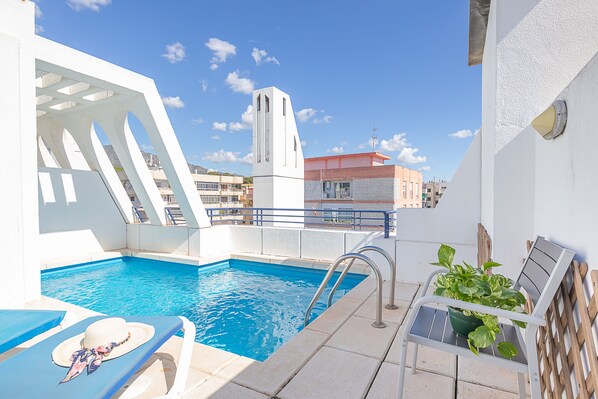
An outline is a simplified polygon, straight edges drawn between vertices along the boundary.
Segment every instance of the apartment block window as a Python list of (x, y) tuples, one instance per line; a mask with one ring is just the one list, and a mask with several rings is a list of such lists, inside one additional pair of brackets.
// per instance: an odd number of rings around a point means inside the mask
[(220, 196), (214, 195), (201, 195), (202, 202), (205, 204), (218, 204), (220, 201)]
[(405, 180), (403, 183), (403, 199), (407, 199), (407, 183)]
[(283, 116), (286, 116), (286, 98), (283, 98)]
[(323, 199), (346, 199), (351, 198), (351, 182), (345, 181), (323, 181)]
[(410, 182), (409, 186), (410, 198), (411, 199), (413, 199), (414, 194), (413, 189), (413, 182)]
[(219, 183), (215, 182), (196, 182), (197, 189), (201, 191), (216, 191), (220, 190)]
[(427, 193), (431, 193), (432, 192), (431, 188), (427, 188)]
[(419, 197), (419, 186), (418, 182), (415, 186), (415, 194), (416, 198)]

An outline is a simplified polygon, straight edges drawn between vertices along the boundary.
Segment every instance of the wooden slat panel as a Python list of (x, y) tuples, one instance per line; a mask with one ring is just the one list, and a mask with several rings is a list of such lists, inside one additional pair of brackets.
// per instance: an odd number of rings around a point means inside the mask
[(589, 398), (584, 374), (582, 361), (580, 355), (580, 351), (581, 351), (578, 339), (576, 339), (577, 332), (575, 329), (575, 324), (573, 314), (573, 308), (566, 287), (561, 284), (561, 289), (564, 302), (564, 308), (567, 322), (566, 324), (568, 328), (570, 337), (570, 353), (573, 358), (573, 368), (578, 385), (579, 397), (583, 399)]
[[(551, 302), (546, 316), (547, 325), (539, 330), (537, 346), (539, 360), (542, 365), (540, 382), (543, 398), (559, 398), (563, 397), (585, 399), (598, 396), (598, 346), (592, 334), (592, 326), (598, 316), (598, 270), (594, 270), (590, 273), (592, 285), (591, 293), (586, 294), (584, 282), (589, 269), (587, 264), (572, 261), (568, 272), (561, 283), (559, 290)], [(532, 253), (531, 258), (542, 265), (549, 264), (558, 258), (561, 248), (539, 238), (535, 245), (543, 254)], [(527, 289), (531, 283), (541, 284), (537, 269), (522, 276), (521, 285)], [(570, 376), (574, 376), (577, 386), (575, 390)], [(534, 286), (531, 293), (532, 299), (536, 291)], [(587, 370), (583, 369), (587, 357)], [(528, 251), (532, 244), (528, 242)], [(561, 300), (562, 310), (558, 305)], [(568, 351), (566, 342), (570, 343)], [(526, 306), (527, 310), (534, 306)], [(580, 321), (576, 327), (576, 320)]]
[(577, 305), (579, 310), (580, 324), (580, 330), (582, 331), (588, 358), (590, 369), (590, 375), (588, 376), (591, 382), (589, 388), (593, 391), (598, 388), (598, 361), (596, 347), (592, 333), (592, 328), (588, 313), (583, 284), (579, 270), (579, 264), (575, 261), (573, 262), (574, 280), (574, 286), (577, 298)]
[(492, 246), (492, 242), (489, 235), (483, 225), (478, 223), (478, 231), (477, 235), (478, 243), (478, 255), (477, 257), (478, 267), (480, 267), (485, 263), (491, 260)]
[(573, 392), (570, 377), (570, 371), (565, 342), (565, 335), (558, 309), (558, 295), (551, 305), (551, 311), (556, 321), (556, 326), (558, 341), (558, 347), (559, 357), (561, 361), (562, 372), (558, 376), (565, 390), (566, 396), (568, 398), (573, 398)]

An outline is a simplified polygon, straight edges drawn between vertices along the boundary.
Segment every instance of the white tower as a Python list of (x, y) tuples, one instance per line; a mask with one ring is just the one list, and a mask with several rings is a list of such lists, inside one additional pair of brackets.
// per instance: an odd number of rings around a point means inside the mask
[[(300, 209), (304, 207), (304, 160), (293, 111), (289, 95), (274, 87), (269, 87), (253, 91), (253, 166), (254, 208), (289, 208)], [(298, 227), (302, 227), (303, 219), (303, 212), (275, 211), (265, 211), (263, 215), (292, 214), (296, 217), (276, 217), (274, 223), (263, 223), (267, 225)], [(272, 220), (271, 216), (265, 217), (264, 221)]]

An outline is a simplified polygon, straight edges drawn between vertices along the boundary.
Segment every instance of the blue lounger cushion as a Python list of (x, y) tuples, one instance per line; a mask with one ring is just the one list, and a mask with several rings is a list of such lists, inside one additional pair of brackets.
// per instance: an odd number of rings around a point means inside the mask
[(0, 354), (17, 346), (22, 343), (54, 327), (58, 326), (63, 319), (66, 313), (65, 311), (39, 310), (0, 310)]
[(88, 325), (106, 316), (99, 316), (86, 319), (60, 332), (0, 363), (0, 390), (2, 397), (11, 398), (71, 398), (75, 399), (92, 398), (109, 398), (117, 392), (127, 381), (149, 358), (160, 346), (184, 326), (180, 317), (172, 316), (140, 317), (122, 317), (129, 322), (138, 322), (152, 325), (155, 329), (155, 336), (144, 344), (128, 353), (115, 359), (105, 361), (93, 374), (87, 376), (87, 370), (76, 378), (64, 384), (59, 384), (69, 369), (53, 363), (51, 355), (54, 348), (63, 341), (78, 334), (83, 333)]

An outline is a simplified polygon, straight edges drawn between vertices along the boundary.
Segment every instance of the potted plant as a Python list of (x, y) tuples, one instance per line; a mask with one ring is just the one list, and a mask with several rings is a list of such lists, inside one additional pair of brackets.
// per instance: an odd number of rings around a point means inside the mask
[[(434, 294), (440, 296), (521, 313), (526, 313), (523, 309), (526, 299), (519, 291), (513, 289), (513, 281), (502, 275), (491, 273), (492, 269), (502, 265), (495, 262), (487, 262), (480, 268), (475, 268), (463, 261), (463, 265), (453, 264), (455, 249), (443, 243), (438, 251), (438, 261), (431, 264), (447, 268), (447, 273), (439, 274), (435, 283), (436, 288)], [(466, 337), (469, 347), (473, 353), (478, 354), (480, 348), (486, 348), (495, 342), (500, 331), (498, 324), (498, 317), (481, 313), (449, 307), (449, 318), (454, 331), (458, 334)], [(507, 358), (511, 358), (517, 355), (516, 346), (509, 342), (498, 342), (497, 348), (501, 355)], [(524, 329), (526, 324), (517, 321), (511, 321)]]

